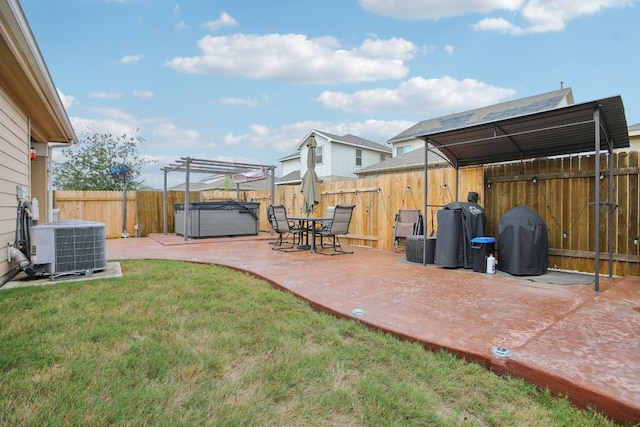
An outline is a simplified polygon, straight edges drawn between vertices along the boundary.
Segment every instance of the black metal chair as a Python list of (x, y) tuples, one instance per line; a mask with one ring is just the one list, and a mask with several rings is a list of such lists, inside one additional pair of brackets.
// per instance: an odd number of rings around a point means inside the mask
[[(348, 234), (350, 223), (355, 205), (336, 205), (333, 211), (333, 218), (330, 223), (316, 231), (316, 235), (320, 237), (320, 249), (333, 249), (329, 252), (317, 251), (319, 254), (328, 255), (353, 254), (353, 252), (344, 250), (338, 238), (339, 235), (344, 235)], [(326, 237), (332, 242), (329, 244), (325, 244), (322, 240)]]
[[(276, 242), (273, 242), (274, 246), (273, 250), (290, 251), (295, 248), (296, 244), (300, 244), (302, 240), (302, 237), (306, 230), (288, 219), (286, 209), (283, 205), (269, 205), (267, 209), (267, 213), (269, 221), (274, 231), (278, 234), (278, 238)], [(286, 239), (291, 235), (291, 242), (287, 242)], [(295, 249), (298, 250), (305, 250), (303, 249)]]

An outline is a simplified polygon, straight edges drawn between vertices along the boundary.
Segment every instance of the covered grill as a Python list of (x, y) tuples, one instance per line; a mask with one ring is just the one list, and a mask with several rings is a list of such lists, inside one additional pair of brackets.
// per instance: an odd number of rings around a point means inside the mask
[(473, 268), (473, 254), (471, 246), (471, 239), (480, 236), (484, 236), (486, 221), (486, 215), (484, 209), (473, 200), (477, 200), (477, 192), (475, 197), (469, 196), (469, 202), (453, 202), (448, 204), (441, 210), (437, 211), (438, 228), (435, 252), (435, 264), (445, 267), (453, 268), (460, 267)]
[(535, 212), (527, 206), (516, 206), (504, 214), (498, 223), (497, 230), (497, 239), (499, 254), (497, 269), (516, 275), (540, 275), (546, 273), (548, 266), (548, 238), (547, 227), (543, 219)]

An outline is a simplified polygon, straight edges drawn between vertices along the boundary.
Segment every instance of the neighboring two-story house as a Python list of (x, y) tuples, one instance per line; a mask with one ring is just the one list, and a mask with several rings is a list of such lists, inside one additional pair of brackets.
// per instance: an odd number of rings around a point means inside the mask
[(375, 142), (349, 134), (341, 136), (315, 130), (311, 130), (297, 145), (295, 152), (280, 159), (282, 167), (282, 177), (278, 184), (298, 184), (307, 169), (307, 141), (312, 135), (316, 140), (316, 161), (315, 170), (320, 179), (326, 182), (331, 181), (357, 178), (358, 172), (362, 169), (390, 158), (392, 154), (391, 148)]

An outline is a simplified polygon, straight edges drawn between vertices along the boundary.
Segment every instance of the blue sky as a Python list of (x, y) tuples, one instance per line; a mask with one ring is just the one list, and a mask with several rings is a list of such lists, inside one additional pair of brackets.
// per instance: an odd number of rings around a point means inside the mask
[[(621, 94), (629, 125), (640, 123), (640, 24), (640, 0), (214, 0), (163, 1), (156, 0), (21, 0), (22, 6), (78, 137), (89, 129), (145, 138), (139, 153), (156, 162), (143, 168), (145, 184), (162, 189), (163, 172), (159, 169), (184, 156), (220, 160), (279, 165), (278, 159), (295, 151), (295, 147), (311, 129), (342, 135), (350, 133), (382, 144), (418, 121), (559, 89), (561, 85), (572, 88), (576, 103)], [(169, 173), (169, 185), (184, 181), (184, 176)]]

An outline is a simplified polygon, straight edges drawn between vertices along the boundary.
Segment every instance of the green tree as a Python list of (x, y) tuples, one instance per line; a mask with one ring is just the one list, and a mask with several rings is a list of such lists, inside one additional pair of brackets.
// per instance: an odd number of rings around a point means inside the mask
[(141, 158), (138, 151), (139, 146), (146, 141), (140, 136), (129, 137), (125, 134), (118, 136), (107, 133), (89, 132), (84, 134), (78, 143), (62, 150), (63, 162), (54, 162), (53, 171), (53, 185), (60, 190), (97, 190), (110, 191), (123, 189), (125, 176), (112, 173), (112, 169), (126, 170), (126, 189), (138, 189), (143, 183), (140, 178), (141, 167), (145, 164), (152, 162)]

